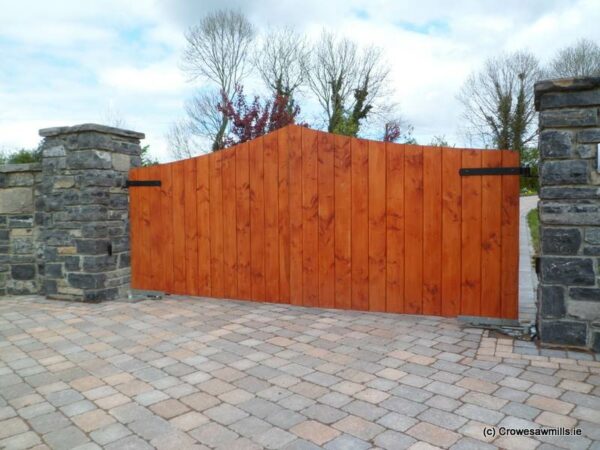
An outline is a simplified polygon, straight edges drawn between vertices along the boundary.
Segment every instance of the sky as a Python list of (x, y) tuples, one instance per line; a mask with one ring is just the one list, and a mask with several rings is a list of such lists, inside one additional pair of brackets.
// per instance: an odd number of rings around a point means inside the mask
[[(210, 12), (225, 7), (242, 10), (261, 33), (271, 27), (292, 26), (313, 40), (325, 29), (354, 40), (361, 46), (374, 45), (381, 47), (390, 70), (391, 99), (400, 105), (402, 116), (414, 126), (414, 135), (419, 143), (427, 144), (435, 136), (444, 136), (451, 145), (467, 146), (457, 94), (468, 75), (482, 66), (487, 57), (523, 49), (533, 52), (543, 62), (547, 62), (557, 50), (583, 37), (600, 43), (600, 0), (452, 0), (389, 1), (379, 0), (255, 0), (251, 2), (243, 0), (54, 0), (50, 1), (0, 0), (0, 151), (35, 147), (39, 141), (38, 129), (42, 128), (92, 122), (109, 124), (117, 118), (129, 129), (144, 132), (152, 154), (161, 161), (170, 161), (165, 136), (171, 122), (185, 117), (184, 102), (198, 90), (208, 87), (203, 80), (189, 81), (180, 69), (182, 51), (185, 46), (184, 31)], [(304, 110), (309, 124), (318, 111), (309, 98)]]

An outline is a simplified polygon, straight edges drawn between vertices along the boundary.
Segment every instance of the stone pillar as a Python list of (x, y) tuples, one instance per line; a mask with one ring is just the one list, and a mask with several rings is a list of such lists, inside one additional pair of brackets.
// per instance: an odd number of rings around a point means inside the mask
[(39, 197), (36, 203), (36, 221), (40, 227), (40, 242), (43, 249), (42, 266), (42, 292), (51, 298), (85, 301), (91, 302), (117, 298), (128, 293), (130, 278), (129, 230), (128, 221), (128, 193), (124, 186), (130, 167), (140, 166), (140, 140), (144, 138), (144, 134), (95, 124), (85, 124), (76, 126), (41, 129), (40, 134), (44, 139), (43, 143), (42, 178)]
[(0, 165), (0, 295), (35, 294), (39, 292), (38, 264), (39, 258), (36, 243), (38, 238), (39, 230), (34, 223), (34, 200), (38, 195), (39, 184), (41, 177), (41, 166), (38, 162), (29, 164), (18, 164)]
[(539, 205), (541, 234), (540, 281), (538, 296), (538, 324), (542, 343), (587, 347), (600, 352), (600, 177), (598, 162), (598, 148), (600, 141), (600, 77), (543, 81), (536, 84), (535, 91), (536, 106), (540, 114), (540, 131), (539, 144), (541, 164), (540, 177), (540, 201)]

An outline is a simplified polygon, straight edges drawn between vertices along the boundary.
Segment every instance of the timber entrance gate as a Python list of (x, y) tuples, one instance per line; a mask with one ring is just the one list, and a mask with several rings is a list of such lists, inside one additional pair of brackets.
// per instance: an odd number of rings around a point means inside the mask
[(286, 303), (294, 305), (449, 316), (466, 315), (515, 319), (518, 313), (518, 252), (519, 186), (517, 151), (457, 149), (386, 143), (329, 134), (297, 126), (289, 126), (251, 141), (225, 150), (185, 160), (130, 170), (130, 195), (132, 288), (177, 294)]

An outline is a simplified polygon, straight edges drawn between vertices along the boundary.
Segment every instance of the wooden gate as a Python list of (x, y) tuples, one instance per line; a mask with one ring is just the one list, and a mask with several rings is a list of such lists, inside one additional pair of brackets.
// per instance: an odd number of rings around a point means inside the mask
[[(130, 186), (132, 288), (179, 294), (277, 302), (308, 306), (449, 316), (464, 315), (516, 318), (518, 309), (518, 254), (519, 176), (492, 175), (460, 176), (460, 168), (518, 167), (518, 153), (510, 151), (457, 149), (386, 143), (335, 135), (297, 126), (289, 126), (257, 139), (225, 150), (177, 162), (130, 170), (130, 180), (146, 186)], [(155, 180), (161, 183), (143, 183), (139, 180)]]

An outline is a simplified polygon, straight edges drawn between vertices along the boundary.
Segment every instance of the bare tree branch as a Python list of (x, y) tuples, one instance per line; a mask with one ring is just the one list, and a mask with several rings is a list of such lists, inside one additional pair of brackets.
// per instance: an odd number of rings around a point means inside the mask
[(305, 37), (299, 34), (293, 28), (285, 28), (277, 30), (272, 30), (262, 39), (262, 44), (257, 50), (254, 58), (254, 62), (263, 81), (269, 89), (282, 96), (292, 97), (295, 91), (306, 82), (308, 66), (309, 50)]
[(322, 108), (327, 119), (329, 131), (336, 131), (341, 120), (344, 116), (352, 114), (357, 122), (351, 131), (355, 134), (358, 129), (358, 120), (365, 119), (383, 95), (383, 90), (389, 71), (383, 60), (381, 50), (372, 46), (361, 51), (353, 41), (345, 38), (339, 38), (330, 33), (323, 31), (314, 49), (308, 77), (309, 85)]
[(217, 107), (222, 100), (222, 96), (215, 90), (210, 92), (201, 92), (185, 102), (185, 108), (188, 118), (187, 127), (189, 132), (193, 135), (207, 140), (213, 143), (217, 140), (218, 135), (222, 125), (222, 114)]
[[(224, 92), (229, 100), (232, 96), (236, 85), (240, 83), (249, 70), (248, 58), (255, 33), (254, 27), (242, 13), (228, 10), (221, 10), (208, 15), (197, 25), (190, 28), (185, 35), (187, 45), (183, 55), (182, 68), (189, 75), (190, 81), (200, 78), (214, 82), (218, 90)], [(213, 151), (222, 148), (228, 124), (227, 118), (221, 114), (221, 122), (218, 132), (213, 139)]]
[(533, 93), (533, 84), (543, 76), (536, 56), (526, 52), (517, 52), (488, 59), (485, 63), (483, 69), (470, 75), (457, 97), (464, 107), (464, 118), (471, 134), (479, 137), (485, 145), (505, 149), (522, 150), (524, 146), (534, 140), (537, 134)]
[(559, 78), (570, 77), (595, 76), (600, 76), (600, 46), (591, 40), (581, 39), (571, 46), (564, 48), (558, 52), (550, 64), (549, 71), (551, 76)]
[(173, 159), (178, 160), (189, 158), (206, 152), (202, 151), (201, 143), (195, 137), (191, 130), (193, 130), (189, 122), (185, 120), (181, 120), (173, 123), (166, 134), (166, 138), (168, 147), (168, 152)]

